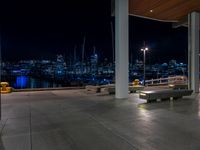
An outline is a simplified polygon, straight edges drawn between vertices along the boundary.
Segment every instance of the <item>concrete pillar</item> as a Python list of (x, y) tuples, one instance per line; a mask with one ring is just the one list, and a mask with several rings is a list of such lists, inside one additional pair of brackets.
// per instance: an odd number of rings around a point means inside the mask
[[(2, 64), (1, 51), (1, 30), (0, 33), (0, 83), (2, 81), (1, 78)], [(1, 99), (1, 93), (0, 96), (0, 121), (2, 117), (1, 114), (2, 116), (1, 110), (2, 112), (2, 109), (1, 106), (2, 108), (1, 104), (2, 106), (1, 102), (2, 104)]]
[(195, 93), (199, 93), (199, 41), (199, 13), (195, 12), (193, 12), (188, 15), (188, 88), (193, 90)]
[(128, 55), (129, 43), (129, 39), (128, 18), (129, 8), (128, 6), (129, 0), (115, 0), (115, 90), (116, 92), (115, 97), (120, 99), (124, 98), (128, 98), (128, 65), (129, 59)]

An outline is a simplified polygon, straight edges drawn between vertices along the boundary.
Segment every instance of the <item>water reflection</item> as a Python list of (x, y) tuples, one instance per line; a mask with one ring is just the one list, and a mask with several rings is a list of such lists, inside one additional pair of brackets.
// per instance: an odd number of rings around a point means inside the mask
[(139, 110), (138, 108), (140, 116), (145, 120), (148, 121), (150, 120), (152, 116), (151, 115), (147, 109), (147, 106), (144, 104), (139, 104), (138, 106)]
[(63, 86), (61, 84), (57, 84), (53, 82), (45, 81), (46, 80), (37, 79), (27, 76), (17, 76), (14, 81), (10, 83), (12, 87), (16, 88), (17, 89), (32, 88), (46, 88), (59, 87)]
[(24, 76), (17, 76), (16, 79), (16, 81), (14, 85), (14, 88), (27, 88), (27, 85), (28, 77)]

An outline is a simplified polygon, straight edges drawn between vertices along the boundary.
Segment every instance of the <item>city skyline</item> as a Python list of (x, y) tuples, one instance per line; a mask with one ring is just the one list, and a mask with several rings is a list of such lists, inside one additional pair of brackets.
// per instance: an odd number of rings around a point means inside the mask
[[(48, 7), (45, 7), (45, 2), (40, 4), (36, 3), (31, 6), (27, 4), (27, 7), (23, 7), (18, 3), (10, 8), (6, 7), (3, 8), (6, 9), (3, 19), (2, 26), (2, 56), (3, 60), (14, 61), (24, 59), (22, 60), (33, 59), (49, 59), (53, 58), (58, 54), (66, 55), (66, 57), (73, 56), (75, 46), (77, 51), (77, 55), (81, 56), (83, 38), (86, 37), (85, 48), (85, 55), (91, 55), (93, 51), (93, 47), (95, 46), (100, 60), (104, 60), (105, 57), (110, 61), (112, 61), (113, 53), (112, 40), (112, 33), (111, 22), (114, 26), (114, 17), (111, 16), (110, 3), (109, 1), (104, 0), (100, 2), (96, 1), (89, 1), (81, 2), (76, 1), (63, 4), (57, 2), (53, 3), (48, 2)], [(174, 59), (185, 62), (187, 61), (187, 28), (181, 27), (182, 28), (173, 29), (171, 23), (163, 23), (130, 16), (129, 19), (130, 36), (129, 45), (130, 60), (142, 59), (142, 54), (139, 49), (143, 46), (144, 41), (150, 50), (147, 56), (147, 63), (164, 62)]]
[[(89, 84), (89, 85), (108, 84), (114, 82), (114, 72), (115, 64), (107, 61), (101, 62), (98, 61), (98, 55), (94, 53), (89, 59), (83, 63), (82, 61), (66, 61), (62, 55), (57, 55), (57, 58), (53, 60), (31, 60), (21, 61), (13, 63), (6, 62), (2, 62), (2, 67), (1, 76), (4, 81), (9, 81), (14, 88), (43, 88), (51, 86), (77, 86)], [(160, 64), (158, 63), (150, 65), (150, 64), (146, 65), (146, 78), (151, 80), (157, 78), (155, 79), (170, 77), (179, 75), (180, 76), (187, 76), (187, 64), (182, 63), (175, 60), (170, 60), (169, 62)], [(133, 63), (129, 63), (129, 83), (136, 79), (139, 79), (141, 84), (143, 81), (143, 61), (137, 60)]]

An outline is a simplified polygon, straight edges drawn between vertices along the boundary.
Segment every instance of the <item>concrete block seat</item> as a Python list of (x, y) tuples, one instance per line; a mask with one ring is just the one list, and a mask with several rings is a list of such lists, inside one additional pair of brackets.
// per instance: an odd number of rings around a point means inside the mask
[(165, 89), (165, 90), (149, 91), (141, 91), (139, 95), (139, 98), (144, 99), (145, 99), (148, 101), (146, 102), (155, 101), (158, 99), (162, 100), (166, 100), (171, 98), (175, 99), (182, 98), (184, 96), (188, 96), (192, 94), (193, 90), (183, 89), (178, 89), (180, 90), (174, 89), (176, 90), (171, 90)]
[(168, 88), (177, 89), (187, 89), (188, 87), (188, 85), (187, 84), (183, 84), (179, 83), (181, 84), (171, 84), (167, 85), (170, 87)]
[(134, 86), (129, 86), (129, 89), (130, 93), (136, 93), (134, 92), (139, 91), (144, 90), (144, 86), (138, 85), (132, 85)]
[(98, 90), (99, 86), (90, 85), (86, 85), (88, 86), (85, 86), (86, 91), (89, 91), (98, 92), (99, 88)]
[(88, 85), (84, 88), (88, 91), (93, 91), (97, 93), (101, 92), (101, 89), (104, 88), (113, 88), (114, 86), (114, 84), (109, 84), (105, 85), (100, 85), (98, 86)]
[(111, 94), (115, 94), (115, 87), (114, 86), (112, 87), (107, 88), (108, 93)]
[[(135, 93), (137, 91), (143, 90), (144, 88), (144, 86), (139, 85), (135, 85), (133, 86), (129, 86), (129, 89), (130, 93)], [(107, 89), (109, 94), (115, 94), (115, 87), (114, 86), (112, 87), (108, 87)]]

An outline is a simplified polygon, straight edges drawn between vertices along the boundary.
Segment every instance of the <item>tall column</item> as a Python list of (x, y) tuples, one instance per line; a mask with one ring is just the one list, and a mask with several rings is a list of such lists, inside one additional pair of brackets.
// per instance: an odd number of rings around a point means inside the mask
[(129, 7), (128, 6), (129, 0), (115, 0), (115, 90), (116, 92), (115, 97), (120, 99), (124, 98), (128, 98), (128, 61), (129, 63), (128, 51), (129, 45), (128, 47), (129, 42), (129, 38), (128, 19)]
[[(0, 83), (1, 81), (1, 75), (2, 67), (2, 63), (1, 50), (1, 30), (0, 32)], [(1, 99), (1, 93), (0, 96), (0, 122), (2, 117), (2, 111), (1, 113), (2, 109), (2, 107), (1, 109), (2, 105), (1, 102), (2, 104)]]
[(199, 13), (195, 12), (193, 12), (188, 15), (188, 88), (193, 90), (195, 93), (199, 93), (199, 41)]

